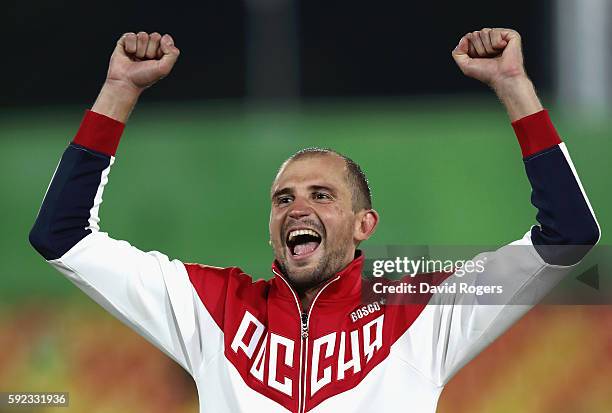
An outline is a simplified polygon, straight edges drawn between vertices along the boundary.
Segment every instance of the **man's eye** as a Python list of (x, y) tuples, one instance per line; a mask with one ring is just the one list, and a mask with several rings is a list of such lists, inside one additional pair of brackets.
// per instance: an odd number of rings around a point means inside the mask
[(321, 192), (317, 192), (316, 194), (315, 192), (315, 198), (318, 199), (331, 199), (331, 196), (329, 194)]
[(285, 196), (277, 198), (277, 203), (280, 204), (286, 204), (290, 202), (291, 202), (291, 197), (287, 196)]

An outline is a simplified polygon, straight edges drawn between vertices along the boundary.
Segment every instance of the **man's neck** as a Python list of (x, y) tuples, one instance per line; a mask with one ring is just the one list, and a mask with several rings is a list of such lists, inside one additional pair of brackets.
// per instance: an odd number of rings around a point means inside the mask
[(314, 300), (318, 293), (327, 281), (327, 280), (315, 287), (310, 288), (304, 291), (297, 292), (301, 303), (302, 309), (304, 312), (308, 312)]
[(320, 291), (325, 285), (328, 281), (344, 269), (356, 258), (356, 253), (354, 250), (351, 255), (346, 258), (345, 263), (338, 268), (338, 270), (331, 272), (328, 277), (321, 281), (315, 285), (311, 286), (299, 286), (292, 284), (292, 287), (296, 292), (301, 303), (302, 309), (304, 312), (308, 312), (315, 298)]

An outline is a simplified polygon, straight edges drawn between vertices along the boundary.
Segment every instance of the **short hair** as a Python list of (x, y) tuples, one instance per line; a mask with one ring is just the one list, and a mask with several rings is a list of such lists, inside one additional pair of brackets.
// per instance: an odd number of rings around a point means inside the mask
[(344, 160), (347, 168), (347, 180), (351, 188), (352, 196), (352, 206), (354, 213), (363, 209), (372, 209), (372, 204), (371, 189), (367, 178), (360, 165), (350, 158), (339, 152), (330, 148), (312, 147), (307, 147), (296, 152), (291, 156), (282, 164), (280, 169), (291, 161), (313, 156), (327, 155), (331, 154), (339, 157)]

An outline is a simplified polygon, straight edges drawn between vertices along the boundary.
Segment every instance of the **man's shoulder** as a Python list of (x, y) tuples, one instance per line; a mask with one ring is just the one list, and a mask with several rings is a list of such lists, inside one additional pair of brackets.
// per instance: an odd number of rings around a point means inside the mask
[(236, 283), (245, 286), (249, 285), (264, 286), (270, 283), (269, 281), (259, 278), (254, 280), (254, 277), (244, 271), (239, 267), (235, 266), (227, 267), (221, 267), (197, 263), (184, 263), (188, 275), (191, 281), (194, 285), (204, 282), (207, 283), (217, 281), (225, 284), (230, 283), (234, 284)]
[(194, 263), (184, 263), (186, 270), (193, 288), (210, 315), (221, 328), (225, 328), (228, 317), (231, 319), (238, 314), (238, 310), (247, 306), (251, 308), (265, 308), (259, 305), (266, 303), (270, 290), (271, 282), (259, 279), (253, 282), (253, 277), (247, 274), (240, 267), (219, 267)]

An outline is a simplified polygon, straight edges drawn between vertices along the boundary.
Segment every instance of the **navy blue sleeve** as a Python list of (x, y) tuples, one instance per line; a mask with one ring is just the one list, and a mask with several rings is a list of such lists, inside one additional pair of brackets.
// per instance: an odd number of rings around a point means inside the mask
[(90, 233), (98, 230), (98, 208), (103, 187), (106, 182), (106, 177), (114, 160), (114, 156), (123, 128), (123, 124), (94, 112), (88, 111), (75, 138), (65, 151), (54, 174), (33, 227), (29, 235), (29, 240), (33, 247), (47, 260), (58, 259)]
[(100, 185), (103, 171), (110, 167), (110, 157), (71, 143), (64, 152), (44, 200), (29, 237), (30, 242), (33, 246), (45, 259), (50, 260), (59, 258), (83, 238), (92, 232), (89, 222), (95, 197)]
[(523, 152), (525, 169), (532, 188), (531, 202), (538, 210), (536, 217), (538, 224), (531, 229), (531, 238), (533, 245), (545, 262), (557, 265), (571, 265), (579, 262), (600, 238), (600, 229), (589, 201), (564, 144), (560, 140), (545, 110), (512, 123)]

